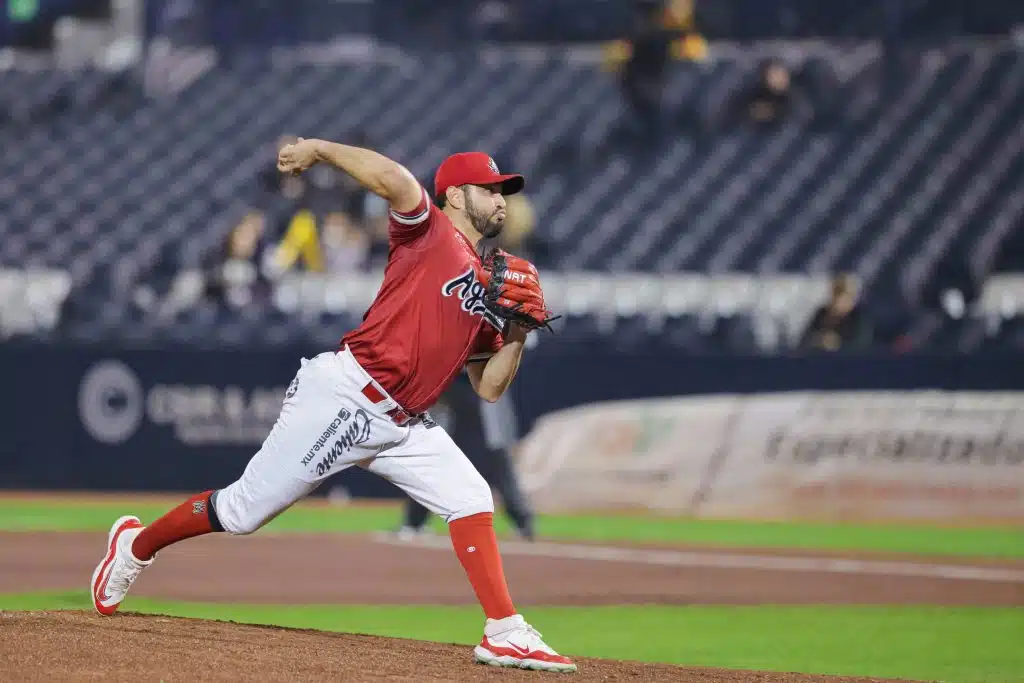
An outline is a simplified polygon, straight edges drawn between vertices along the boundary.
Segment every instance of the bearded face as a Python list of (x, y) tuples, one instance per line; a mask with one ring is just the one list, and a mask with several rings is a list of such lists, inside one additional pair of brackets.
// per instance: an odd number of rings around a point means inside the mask
[(485, 238), (492, 238), (497, 236), (501, 233), (506, 216), (505, 198), (501, 193), (500, 185), (490, 186), (475, 186), (471, 185), (464, 188), (465, 200), (465, 212), (475, 230)]

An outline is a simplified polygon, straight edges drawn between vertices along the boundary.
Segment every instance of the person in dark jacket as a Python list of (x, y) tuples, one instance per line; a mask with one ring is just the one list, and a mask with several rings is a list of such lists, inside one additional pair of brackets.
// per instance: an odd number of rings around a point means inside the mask
[[(497, 403), (489, 403), (481, 399), (474, 393), (466, 375), (461, 375), (430, 412), (431, 417), (448, 432), (488, 483), (500, 494), (506, 513), (523, 539), (534, 540), (534, 514), (520, 488), (509, 451), (518, 439), (517, 419), (510, 395), (506, 394)], [(409, 497), (404, 506), (402, 527), (398, 530), (399, 537), (409, 540), (424, 530), (429, 514), (427, 509)]]
[(681, 33), (673, 28), (665, 28), (663, 21), (664, 8), (662, 0), (642, 0), (636, 4), (636, 13), (628, 34), (628, 39), (631, 46), (631, 54), (623, 70), (621, 83), (625, 99), (634, 116), (633, 128), (638, 139), (651, 143), (657, 143), (664, 133), (663, 92), (671, 59), (673, 42), (681, 37)]
[(857, 288), (854, 279), (845, 275), (840, 275), (833, 280), (830, 300), (816, 311), (804, 332), (798, 346), (803, 350), (824, 351), (855, 350), (867, 348), (872, 342), (872, 329), (866, 314), (857, 299)]

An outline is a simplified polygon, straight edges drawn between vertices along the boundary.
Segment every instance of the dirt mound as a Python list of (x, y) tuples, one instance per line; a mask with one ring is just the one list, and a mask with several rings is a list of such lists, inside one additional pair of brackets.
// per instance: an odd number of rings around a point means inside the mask
[[(497, 669), (473, 664), (469, 647), (427, 642), (135, 614), (121, 614), (111, 619), (80, 612), (0, 612), (0, 680), (34, 681), (124, 680), (199, 681), (225, 680), (294, 681), (469, 681), (563, 680), (559, 674)], [(858, 681), (881, 680), (684, 668), (662, 665), (580, 658), (580, 671), (566, 681), (671, 681), (675, 683), (751, 681), (766, 683), (801, 681)]]

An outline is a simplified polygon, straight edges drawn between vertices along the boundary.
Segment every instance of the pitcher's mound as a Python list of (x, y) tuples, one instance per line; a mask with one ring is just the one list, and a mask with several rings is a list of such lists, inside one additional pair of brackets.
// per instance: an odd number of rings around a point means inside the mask
[(493, 668), (472, 663), (470, 647), (419, 641), (124, 613), (108, 619), (84, 612), (58, 611), (50, 612), (0, 612), (0, 680), (23, 681), (37, 680), (226, 681), (451, 681), (460, 683), (470, 681), (661, 681), (677, 683), (723, 681), (757, 681), (761, 683), (858, 680), (802, 675), (685, 668), (663, 665), (580, 658), (577, 674), (557, 674)]

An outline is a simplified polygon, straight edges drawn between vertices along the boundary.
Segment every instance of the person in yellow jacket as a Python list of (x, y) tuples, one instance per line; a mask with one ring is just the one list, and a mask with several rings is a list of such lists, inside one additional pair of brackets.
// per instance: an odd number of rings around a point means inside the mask
[(308, 209), (300, 209), (295, 213), (290, 221), (283, 237), (274, 253), (273, 271), (277, 273), (287, 272), (301, 259), (306, 270), (314, 272), (323, 272), (325, 268), (316, 218), (313, 212)]

